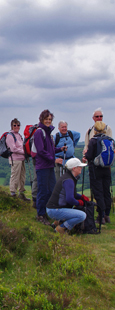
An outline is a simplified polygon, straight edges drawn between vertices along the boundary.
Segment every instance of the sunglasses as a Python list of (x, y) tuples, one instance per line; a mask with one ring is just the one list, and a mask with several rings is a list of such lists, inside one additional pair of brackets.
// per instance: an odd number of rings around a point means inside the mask
[(13, 127), (17, 127), (15, 126), (20, 127), (20, 124), (14, 124)]
[(103, 115), (98, 115), (94, 117), (97, 117), (95, 118), (103, 117)]

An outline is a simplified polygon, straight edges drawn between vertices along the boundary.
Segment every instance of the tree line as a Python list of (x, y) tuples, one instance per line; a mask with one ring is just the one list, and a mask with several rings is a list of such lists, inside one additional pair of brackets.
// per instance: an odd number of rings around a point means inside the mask
[[(8, 159), (3, 159), (5, 158), (0, 157), (0, 178), (4, 178), (3, 186), (9, 185), (10, 175), (11, 172), (9, 163)], [(78, 181), (77, 186), (78, 190), (80, 190), (81, 192), (83, 180), (83, 172), (84, 174), (84, 189), (86, 189), (90, 188), (89, 177), (88, 167), (85, 167), (85, 169), (82, 169), (82, 172), (79, 180)], [(25, 162), (26, 168), (26, 180), (25, 185), (30, 185), (33, 178), (33, 168), (32, 157), (31, 159), (30, 157), (29, 162)], [(83, 144), (79, 144), (77, 148), (75, 148), (75, 156), (82, 160), (82, 154), (84, 145)], [(112, 167), (111, 166), (112, 180), (112, 185), (115, 185), (115, 161)]]

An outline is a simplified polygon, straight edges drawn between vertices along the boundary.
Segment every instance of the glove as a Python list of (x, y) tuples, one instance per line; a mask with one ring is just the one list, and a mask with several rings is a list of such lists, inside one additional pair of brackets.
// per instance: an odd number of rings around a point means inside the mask
[(84, 206), (84, 204), (83, 200), (78, 200), (80, 206)]
[(83, 195), (82, 194), (81, 199), (85, 201), (89, 201), (89, 198), (87, 196)]

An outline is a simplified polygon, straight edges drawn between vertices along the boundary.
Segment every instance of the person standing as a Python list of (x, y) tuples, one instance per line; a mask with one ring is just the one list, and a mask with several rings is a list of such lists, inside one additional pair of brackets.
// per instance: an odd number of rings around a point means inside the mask
[(61, 151), (61, 152), (55, 155), (55, 170), (56, 180), (58, 180), (63, 171), (63, 167), (68, 159), (76, 157), (74, 155), (74, 150), (77, 145), (78, 142), (80, 138), (80, 134), (79, 132), (73, 131), (68, 130), (68, 126), (67, 122), (63, 121), (60, 121), (58, 125), (59, 132), (54, 135), (55, 146), (57, 147), (61, 147), (65, 144), (67, 146), (67, 150), (65, 156), (65, 163), (64, 160), (64, 152)]
[[(19, 198), (25, 201), (31, 201), (24, 195), (25, 187), (24, 189), (25, 181), (25, 158), (23, 146), (23, 140), (20, 134), (19, 135), (20, 125), (20, 121), (16, 118), (14, 118), (11, 122), (11, 130), (7, 136), (6, 138), (6, 142), (8, 149), (9, 147), (12, 153), (12, 161), (10, 156), (9, 158), (9, 162), (11, 166), (10, 188), (11, 196), (14, 197), (16, 196), (17, 189), (19, 189)], [(12, 162), (13, 159), (13, 164)]]
[(43, 111), (42, 111), (39, 117), (39, 127), (36, 131), (34, 135), (34, 142), (37, 152), (37, 153), (35, 157), (35, 164), (37, 177), (37, 181), (38, 187), (36, 203), (37, 213), (37, 220), (41, 222), (46, 225), (50, 224), (48, 220), (47, 221), (46, 210), (46, 204), (51, 195), (52, 192), (54, 188), (56, 182), (54, 169), (55, 161), (55, 152), (60, 152), (64, 150), (65, 148), (64, 146), (60, 148), (55, 148), (53, 138), (51, 134), (54, 128), (52, 125), (52, 121), (54, 117), (54, 116), (48, 109)]
[(105, 222), (110, 223), (110, 218), (109, 216), (111, 208), (111, 195), (110, 191), (111, 177), (111, 172), (110, 167), (102, 167), (100, 164), (99, 166), (95, 165), (94, 160), (96, 156), (97, 152), (97, 139), (103, 135), (107, 135), (107, 131), (105, 123), (101, 121), (97, 121), (96, 123), (95, 121), (94, 132), (94, 137), (90, 139), (87, 152), (85, 154), (85, 159), (88, 160), (89, 169), (90, 185), (92, 191), (95, 199), (102, 212), (102, 224), (105, 224)]

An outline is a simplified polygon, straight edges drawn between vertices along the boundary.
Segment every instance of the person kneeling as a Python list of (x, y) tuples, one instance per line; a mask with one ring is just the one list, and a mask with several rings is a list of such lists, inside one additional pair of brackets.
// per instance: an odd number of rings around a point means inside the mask
[(51, 196), (46, 206), (46, 211), (49, 217), (57, 221), (53, 222), (56, 224), (55, 232), (58, 232), (62, 234), (67, 230), (72, 230), (73, 227), (78, 224), (84, 221), (86, 217), (86, 213), (80, 210), (74, 209), (74, 206), (78, 207), (84, 205), (84, 200), (89, 201), (89, 198), (84, 195), (77, 194), (76, 189), (77, 180), (78, 180), (82, 170), (82, 167), (86, 166), (88, 164), (83, 163), (77, 158), (72, 158), (67, 161), (65, 166), (67, 170), (66, 169), (66, 173), (59, 178), (55, 186)]

